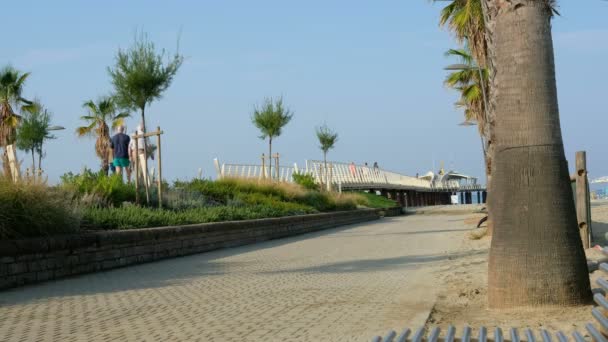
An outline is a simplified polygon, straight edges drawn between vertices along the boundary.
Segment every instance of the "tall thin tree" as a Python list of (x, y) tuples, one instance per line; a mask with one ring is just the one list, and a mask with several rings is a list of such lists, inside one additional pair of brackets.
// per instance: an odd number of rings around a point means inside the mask
[(260, 139), (264, 139), (268, 138), (269, 148), (269, 175), (272, 180), (272, 143), (274, 139), (280, 136), (284, 127), (290, 122), (293, 117), (293, 113), (288, 108), (284, 106), (282, 97), (279, 97), (276, 101), (271, 98), (266, 99), (261, 107), (255, 107), (251, 122), (261, 131)]
[[(29, 110), (25, 112), (21, 118), (21, 122), (17, 131), (16, 145), (20, 149), (31, 153), (32, 159), (32, 175), (40, 174), (42, 171), (41, 163), (45, 153), (43, 147), (45, 141), (51, 139), (57, 138), (50, 133), (51, 123), (51, 114), (39, 101), (35, 101), (32, 105)], [(35, 157), (36, 153), (38, 156), (38, 165), (36, 168)]]
[[(153, 42), (149, 40), (146, 34), (142, 33), (136, 37), (132, 46), (126, 50), (119, 49), (114, 68), (108, 68), (115, 90), (117, 103), (123, 107), (134, 110), (139, 110), (141, 115), (142, 131), (146, 134), (146, 121), (145, 110), (152, 102), (160, 98), (165, 90), (170, 86), (177, 72), (183, 63), (184, 57), (177, 52), (169, 56), (164, 49), (157, 51)], [(143, 143), (144, 154), (148, 152), (147, 142), (144, 138)], [(142, 166), (147, 170), (147, 155)], [(149, 202), (148, 189), (146, 185), (146, 195)]]
[(564, 150), (559, 119), (551, 25), (555, 2), (548, 0), (507, 1), (501, 0), (483, 0), (486, 18), (491, 17), (490, 50), (492, 89), (495, 93), (495, 124), (494, 131), (495, 157), (490, 203), (493, 209), (494, 230), (489, 257), (488, 299), (491, 308), (546, 305), (575, 305), (589, 302), (591, 295), (587, 265), (577, 226), (573, 197)]
[(329, 184), (329, 179), (327, 179), (329, 177), (327, 161), (327, 154), (329, 150), (334, 148), (336, 143), (338, 139), (338, 134), (332, 130), (325, 124), (316, 129), (316, 135), (318, 139), (319, 143), (319, 147), (323, 152), (324, 167), (325, 173), (326, 183)]

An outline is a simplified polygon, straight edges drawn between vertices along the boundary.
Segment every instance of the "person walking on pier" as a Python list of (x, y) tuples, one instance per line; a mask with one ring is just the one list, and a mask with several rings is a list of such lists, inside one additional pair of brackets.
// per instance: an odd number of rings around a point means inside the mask
[(356, 171), (356, 167), (354, 163), (355, 162), (351, 162), (349, 166), (349, 170), (352, 177), (355, 178), (356, 178), (357, 173)]

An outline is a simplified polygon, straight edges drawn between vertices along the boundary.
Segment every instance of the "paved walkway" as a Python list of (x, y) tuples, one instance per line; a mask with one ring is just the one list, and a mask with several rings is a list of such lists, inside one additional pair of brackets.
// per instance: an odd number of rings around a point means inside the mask
[(441, 284), (434, 282), (441, 266), (445, 261), (464, 255), (458, 250), (464, 233), (463, 216), (433, 216), (387, 218), (372, 223), (352, 226), (257, 244), (88, 275), (0, 292), (0, 341), (305, 341), (368, 341), (376, 334), (408, 325), (422, 325), (426, 319), (435, 299), (435, 292)]

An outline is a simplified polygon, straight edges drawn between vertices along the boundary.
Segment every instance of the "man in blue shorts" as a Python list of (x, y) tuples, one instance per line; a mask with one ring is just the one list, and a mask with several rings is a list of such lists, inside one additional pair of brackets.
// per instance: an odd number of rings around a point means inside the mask
[(122, 170), (129, 167), (130, 164), (129, 159), (129, 147), (130, 137), (124, 133), (125, 128), (121, 124), (117, 130), (118, 133), (114, 135), (111, 139), (111, 146), (113, 150), (114, 159), (113, 160), (113, 164), (116, 169), (116, 173), (122, 177)]

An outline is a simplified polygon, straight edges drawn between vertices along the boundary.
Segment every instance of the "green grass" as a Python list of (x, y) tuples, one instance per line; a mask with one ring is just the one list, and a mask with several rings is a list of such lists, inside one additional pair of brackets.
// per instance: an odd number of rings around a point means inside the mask
[(373, 193), (357, 192), (357, 194), (364, 196), (367, 200), (369, 204), (368, 203), (368, 207), (373, 208), (389, 208), (393, 207), (398, 206), (397, 202), (387, 198), (377, 195)]

